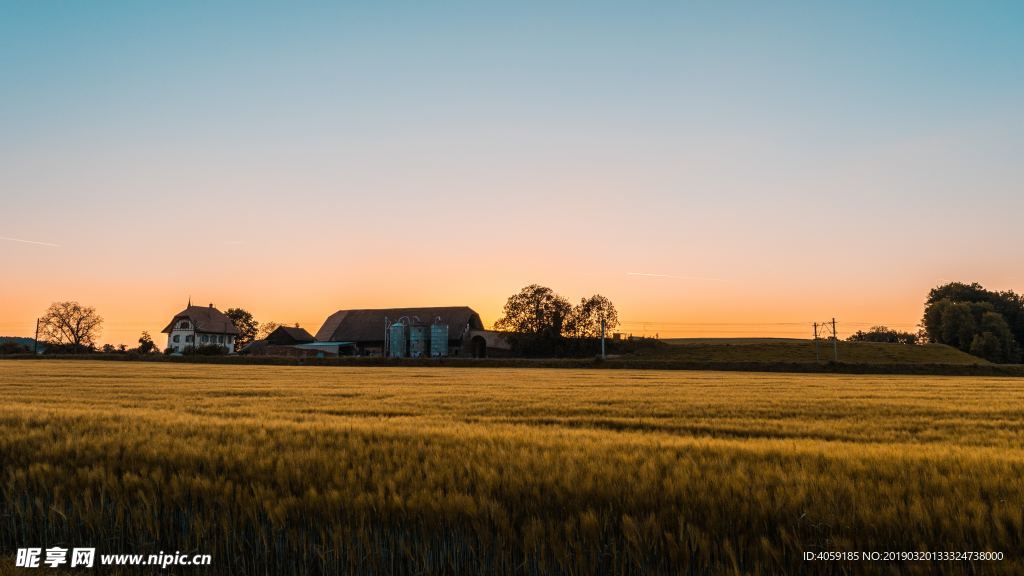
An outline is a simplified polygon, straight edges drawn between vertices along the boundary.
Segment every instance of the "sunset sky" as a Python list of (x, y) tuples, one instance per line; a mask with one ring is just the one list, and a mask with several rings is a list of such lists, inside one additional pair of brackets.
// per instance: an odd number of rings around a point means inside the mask
[(977, 281), (992, 289), (1024, 289), (1021, 232), (1024, 208), (1024, 2), (588, 2), (404, 2), (398, 3), (0, 2), (0, 335), (32, 336), (35, 320), (53, 300), (76, 300), (96, 307), (106, 320), (101, 342), (134, 344), (143, 329), (156, 334), (186, 302), (245, 307), (261, 321), (298, 322), (314, 333), (329, 313), (341, 308), (469, 304), (491, 325), (508, 296), (530, 282), (548, 285), (571, 300), (601, 292), (616, 303), (626, 332), (679, 336), (810, 336), (810, 322), (836, 317), (845, 333), (879, 323), (913, 331), (929, 288), (951, 280)]

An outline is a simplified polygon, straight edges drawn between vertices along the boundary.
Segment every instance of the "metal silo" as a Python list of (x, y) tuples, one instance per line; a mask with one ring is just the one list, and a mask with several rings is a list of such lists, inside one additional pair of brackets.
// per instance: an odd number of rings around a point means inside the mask
[(399, 358), (407, 356), (406, 325), (401, 322), (392, 323), (389, 330), (389, 357)]
[(428, 328), (426, 325), (418, 324), (414, 324), (409, 327), (409, 356), (416, 358), (424, 356), (427, 352)]
[(448, 356), (449, 352), (448, 347), (448, 325), (443, 323), (435, 322), (430, 329), (430, 353), (431, 357), (437, 357)]

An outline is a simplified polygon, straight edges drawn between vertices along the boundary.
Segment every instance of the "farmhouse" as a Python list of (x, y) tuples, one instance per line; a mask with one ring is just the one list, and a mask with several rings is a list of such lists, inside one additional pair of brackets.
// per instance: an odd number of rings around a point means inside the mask
[(186, 347), (214, 345), (226, 347), (229, 353), (234, 353), (235, 339), (239, 332), (229, 317), (217, 309), (211, 303), (208, 307), (194, 306), (189, 302), (188, 306), (182, 311), (175, 315), (167, 326), (162, 332), (168, 334), (167, 347), (174, 353), (183, 353)]
[(488, 356), (488, 350), (506, 348), (504, 341), (485, 329), (478, 313), (466, 306), (340, 310), (327, 318), (316, 335), (317, 343), (348, 344), (356, 355), (402, 357)]

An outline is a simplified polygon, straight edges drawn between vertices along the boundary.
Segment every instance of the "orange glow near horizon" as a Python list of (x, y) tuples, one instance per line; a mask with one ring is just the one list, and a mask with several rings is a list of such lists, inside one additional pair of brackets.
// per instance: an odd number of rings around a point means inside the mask
[(531, 281), (550, 286), (572, 302), (596, 292), (610, 297), (617, 306), (622, 324), (617, 331), (628, 334), (667, 337), (769, 337), (808, 338), (812, 322), (837, 318), (841, 336), (878, 324), (913, 331), (918, 323), (927, 291), (934, 285), (957, 278), (926, 277), (876, 290), (868, 279), (841, 289), (825, 280), (799, 291), (782, 282), (756, 284), (756, 278), (718, 279), (634, 275), (625, 272), (600, 274), (553, 268), (528, 277), (511, 269), (482, 265), (473, 273), (459, 279), (453, 269), (431, 275), (428, 270), (405, 267), (406, 274), (366, 267), (344, 273), (320, 267), (305, 269), (291, 261), (279, 274), (245, 266), (231, 259), (206, 264), (202, 273), (151, 265), (127, 268), (117, 283), (100, 276), (70, 278), (60, 267), (28, 252), (42, 247), (22, 247), (23, 267), (44, 262), (34, 273), (18, 275), (30, 281), (4, 284), (0, 291), (0, 335), (32, 336), (35, 320), (53, 300), (75, 300), (95, 307), (105, 320), (100, 343), (134, 345), (142, 331), (148, 331), (162, 348), (164, 341), (159, 332), (191, 296), (193, 304), (246, 308), (261, 322), (297, 323), (314, 334), (328, 315), (339, 309), (467, 305), (478, 311), (489, 328), (500, 315), (505, 299)]

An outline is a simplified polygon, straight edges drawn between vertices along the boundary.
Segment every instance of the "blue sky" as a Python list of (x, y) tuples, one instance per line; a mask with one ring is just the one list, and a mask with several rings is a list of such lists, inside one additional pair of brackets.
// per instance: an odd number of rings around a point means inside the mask
[[(58, 244), (62, 248), (7, 242), (8, 270), (20, 283), (4, 288), (9, 305), (0, 304), (0, 333), (56, 298), (90, 298), (118, 311), (113, 285), (147, 291), (159, 303), (108, 313), (128, 333), (159, 318), (184, 293), (245, 302), (277, 320), (312, 323), (340, 306), (469, 303), (492, 318), (506, 296), (528, 282), (548, 283), (574, 297), (598, 291), (612, 295), (626, 318), (804, 320), (825, 313), (895, 324), (916, 321), (926, 290), (942, 280), (977, 280), (996, 288), (1024, 288), (1016, 230), (1023, 205), (1024, 4), (1018, 2), (700, 3), (249, 3), (5, 2), (0, 5), (0, 196), (0, 236)], [(423, 290), (417, 302), (392, 302), (398, 295), (380, 291), (399, 272), (416, 276)], [(296, 282), (312, 287), (309, 308), (293, 313), (279, 291)], [(630, 271), (724, 280), (704, 283), (626, 275)], [(269, 239), (286, 237), (318, 247), (303, 251)], [(453, 288), (449, 279), (470, 267), (475, 278)]]

